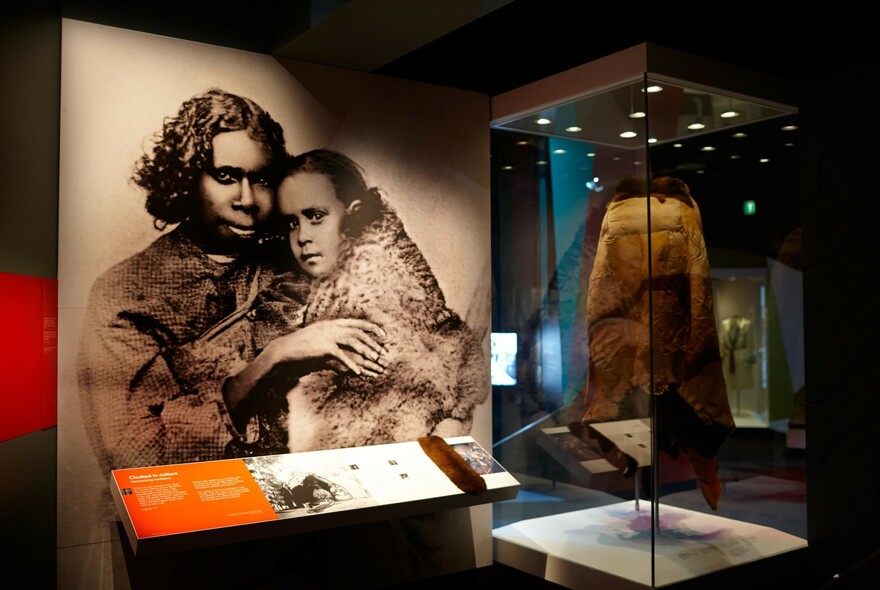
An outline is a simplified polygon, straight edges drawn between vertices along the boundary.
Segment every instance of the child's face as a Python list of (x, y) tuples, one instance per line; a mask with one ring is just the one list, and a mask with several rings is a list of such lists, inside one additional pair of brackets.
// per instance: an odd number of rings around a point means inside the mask
[(297, 262), (304, 271), (313, 277), (322, 277), (332, 272), (338, 262), (343, 235), (343, 227), (348, 208), (336, 197), (334, 188), (328, 178), (322, 174), (302, 172), (285, 178), (278, 187), (277, 196), (278, 213), (289, 223), (290, 232), (289, 239), (291, 249)]

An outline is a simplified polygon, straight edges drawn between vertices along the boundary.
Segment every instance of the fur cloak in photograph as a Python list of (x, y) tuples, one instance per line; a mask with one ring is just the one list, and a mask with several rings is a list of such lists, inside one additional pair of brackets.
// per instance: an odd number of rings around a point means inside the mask
[(407, 441), (430, 435), (446, 437), (469, 434), (476, 406), (485, 400), (488, 393), (481, 339), (448, 305), (430, 267), (391, 206), (383, 201), (381, 217), (365, 228), (358, 237), (346, 239), (336, 271), (313, 282), (303, 313), (303, 325), (322, 319), (359, 318), (377, 322), (387, 334), (384, 343), (388, 365), (382, 377), (361, 376), (328, 370), (308, 374), (288, 393), (289, 417), (289, 448), (291, 452)]

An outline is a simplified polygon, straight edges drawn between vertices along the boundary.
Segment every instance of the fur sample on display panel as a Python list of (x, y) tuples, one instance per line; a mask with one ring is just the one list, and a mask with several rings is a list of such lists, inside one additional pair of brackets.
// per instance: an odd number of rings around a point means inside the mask
[(418, 442), (423, 451), (458, 488), (466, 493), (473, 495), (478, 495), (486, 491), (487, 485), (484, 479), (473, 469), (470, 464), (442, 438), (438, 436), (432, 435), (427, 437), (419, 437)]
[(388, 366), (381, 377), (361, 376), (329, 370), (318, 371), (301, 378), (287, 396), (289, 407), (289, 448), (290, 452), (402, 442), (430, 435), (445, 437), (469, 434), (475, 409), (488, 395), (481, 340), (460, 316), (447, 307), (441, 288), (416, 244), (410, 239), (394, 210), (383, 201), (382, 215), (355, 238), (347, 238), (337, 268), (328, 276), (314, 280), (303, 313), (303, 326), (319, 320), (339, 318), (361, 318), (380, 324), (387, 335), (384, 341)]
[[(675, 457), (682, 453), (694, 468), (702, 493), (713, 510), (722, 492), (717, 477), (716, 453), (734, 428), (722, 369), (713, 303), (711, 278), (699, 209), (686, 184), (677, 178), (663, 177), (654, 180), (649, 189), (641, 178), (622, 179), (603, 219), (595, 263), (591, 274), (587, 306), (587, 317), (590, 361), (582, 423), (609, 458), (635, 468), (613, 443), (591, 428), (591, 424), (645, 417), (649, 415), (650, 393), (657, 397), (653, 425), (658, 431), (661, 450)], [(650, 210), (650, 235), (646, 224)]]

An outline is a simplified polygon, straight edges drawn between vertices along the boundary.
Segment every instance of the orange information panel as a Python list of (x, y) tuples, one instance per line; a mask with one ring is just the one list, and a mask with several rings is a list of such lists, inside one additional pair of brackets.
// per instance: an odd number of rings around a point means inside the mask
[(233, 526), (278, 519), (277, 515), (242, 460), (225, 460), (200, 463), (179, 464), (165, 467), (139, 468), (113, 471), (113, 476), (116, 487), (137, 539)]
[(484, 485), (470, 488), (451, 476), (449, 455), (438, 464), (417, 441), (370, 446), (112, 471), (110, 488), (134, 553), (160, 553), (310, 531), (495, 502), (515, 497), (520, 484), (471, 437), (446, 438), (447, 450), (458, 455), (470, 481), (481, 480)]

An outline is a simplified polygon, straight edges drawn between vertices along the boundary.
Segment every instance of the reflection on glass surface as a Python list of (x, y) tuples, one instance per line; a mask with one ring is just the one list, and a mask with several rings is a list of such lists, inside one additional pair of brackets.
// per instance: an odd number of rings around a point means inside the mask
[(504, 333), (494, 332), (490, 334), (491, 350), (491, 384), (494, 386), (504, 386), (517, 385), (516, 374), (517, 338), (516, 333)]
[[(597, 92), (498, 124), (496, 128), (579, 140), (630, 149), (644, 147), (648, 138), (642, 119), (649, 113), (651, 118), (650, 135), (658, 143), (672, 142), (771, 119), (788, 114), (784, 107), (763, 103), (753, 99), (731, 95), (664, 82), (658, 91), (645, 94), (642, 89), (643, 81), (639, 78), (602, 92)], [(647, 104), (650, 100), (650, 112)]]

